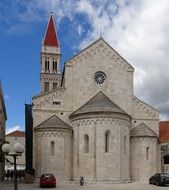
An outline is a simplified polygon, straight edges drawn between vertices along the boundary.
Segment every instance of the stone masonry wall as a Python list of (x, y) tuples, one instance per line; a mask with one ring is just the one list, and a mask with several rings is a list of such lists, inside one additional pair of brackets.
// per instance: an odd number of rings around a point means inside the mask
[[(131, 138), (131, 179), (135, 181), (141, 180), (140, 181), (148, 180), (150, 176), (157, 172), (158, 161), (157, 158), (158, 149), (157, 144), (157, 138), (155, 137), (149, 138), (151, 137), (135, 137)], [(147, 151), (147, 146), (149, 150)]]
[[(125, 61), (102, 40), (100, 40), (88, 48), (83, 51), (68, 62), (65, 66), (65, 87), (70, 94), (70, 98), (72, 102), (73, 110), (75, 110), (78, 108), (100, 91), (104, 93), (116, 104), (130, 115), (132, 112), (132, 107), (133, 85), (133, 73), (134, 69)], [(101, 71), (105, 73), (107, 77), (106, 82), (102, 85), (97, 85), (94, 79), (94, 75), (97, 71)]]
[[(106, 180), (112, 180), (116, 181), (125, 180), (130, 180), (129, 161), (130, 157), (129, 138), (129, 123), (127, 122), (109, 118), (100, 118), (96, 119), (92, 118), (94, 119), (79, 120), (72, 123), (74, 132), (73, 142), (73, 151), (74, 149), (73, 156), (74, 160), (73, 161), (73, 179), (77, 180), (81, 175), (85, 176), (85, 180), (99, 180), (97, 181)], [(109, 141), (109, 151), (105, 153), (105, 134), (106, 130), (110, 132)], [(89, 152), (87, 153), (84, 152), (84, 135), (89, 135)], [(126, 149), (124, 154), (124, 134), (127, 138), (126, 143)]]
[[(38, 146), (36, 146), (36, 167), (35, 169), (37, 178), (38, 176), (39, 178), (41, 174), (46, 173), (52, 173), (56, 176), (58, 180), (71, 180), (72, 178), (72, 161), (71, 163), (72, 157), (72, 138), (70, 133), (65, 133), (54, 131), (52, 132), (36, 132), (35, 136), (36, 144), (38, 144)], [(54, 151), (52, 155), (51, 151), (51, 144), (52, 140), (54, 143)]]
[[(71, 175), (73, 174), (73, 179), (79, 179), (79, 175), (85, 175), (88, 180), (98, 179), (99, 180), (115, 180), (119, 179), (126, 180), (130, 179), (130, 165), (132, 178), (143, 179), (149, 175), (149, 171), (147, 171), (144, 177), (141, 169), (144, 158), (140, 160), (143, 156), (139, 157), (139, 153), (138, 150), (143, 149), (145, 144), (139, 141), (135, 143), (131, 142), (131, 156), (130, 153), (130, 146), (129, 129), (136, 127), (143, 122), (153, 130), (158, 135), (159, 112), (150, 106), (133, 96), (133, 74), (134, 70), (130, 64), (129, 64), (105, 42), (101, 39), (96, 42), (81, 52), (66, 63), (65, 68), (64, 82), (65, 86), (59, 89), (33, 98), (33, 116), (34, 120), (33, 126), (35, 127), (53, 115), (57, 116), (68, 124), (73, 127), (74, 132), (73, 141), (73, 157), (71, 154), (71, 148), (68, 144), (68, 140), (66, 140), (67, 144), (65, 150), (70, 151), (70, 156), (66, 155), (66, 160), (73, 161), (73, 173), (70, 172), (71, 164), (66, 166), (69, 170), (67, 172), (68, 176), (64, 179), (71, 179)], [(131, 124), (122, 122), (115, 119), (111, 121), (107, 120), (100, 124), (94, 119), (90, 121), (86, 121), (77, 123), (75, 122), (71, 123), (68, 116), (96, 95), (100, 90), (129, 115), (133, 118)], [(37, 168), (38, 175), (47, 169), (44, 164), (47, 163), (47, 158), (44, 154), (42, 157), (40, 147), (46, 142), (50, 143), (51, 137), (36, 138), (34, 133), (34, 164)], [(109, 129), (111, 133), (111, 149), (110, 153), (104, 153), (103, 150), (104, 134), (106, 129)], [(94, 79), (94, 74), (98, 71), (103, 71), (106, 75), (106, 82), (102, 85), (97, 85)], [(89, 153), (83, 153), (83, 142), (85, 134), (88, 134), (90, 142)], [(156, 160), (157, 157), (155, 149), (157, 145), (157, 141), (151, 141), (149, 138), (150, 144), (150, 148), (154, 146), (154, 151), (152, 154)], [(153, 160), (145, 165), (148, 170), (152, 167), (155, 172), (155, 166)], [(62, 139), (57, 139), (59, 145), (58, 149), (64, 148)], [(140, 162), (138, 175), (137, 160)], [(60, 152), (60, 158), (63, 159), (63, 152)], [(58, 175), (63, 179), (64, 173)], [(62, 160), (57, 163), (62, 164), (63, 160)], [(125, 137), (125, 143), (124, 143), (124, 135)]]
[(138, 99), (139, 98), (134, 97), (133, 100), (133, 105), (132, 122), (132, 128), (136, 127), (137, 126), (141, 123), (143, 122), (153, 130), (157, 135), (158, 137), (159, 133), (159, 111), (153, 108), (147, 104)]

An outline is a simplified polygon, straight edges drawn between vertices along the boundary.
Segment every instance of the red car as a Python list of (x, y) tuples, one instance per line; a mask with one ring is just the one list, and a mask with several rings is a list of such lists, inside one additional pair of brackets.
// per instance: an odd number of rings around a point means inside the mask
[(48, 186), (52, 187), (56, 187), (56, 179), (54, 175), (52, 174), (42, 174), (40, 178), (40, 187), (50, 187)]

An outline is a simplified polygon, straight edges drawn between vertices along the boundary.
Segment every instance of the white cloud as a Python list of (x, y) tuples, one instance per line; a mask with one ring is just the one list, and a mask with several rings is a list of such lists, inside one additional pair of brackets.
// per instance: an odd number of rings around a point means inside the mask
[(146, 0), (138, 1), (132, 1), (126, 5), (123, 0), (119, 5), (118, 0), (115, 6), (117, 6), (117, 11), (115, 15), (112, 10), (112, 14), (102, 9), (103, 6), (98, 8), (98, 7), (91, 3), (93, 1), (81, 0), (78, 5), (78, 10), (86, 14), (92, 27), (92, 31), (89, 32), (88, 38), (81, 42), (80, 47), (83, 47), (90, 43), (98, 38), (99, 29), (98, 25), (101, 23), (103, 36), (124, 58), (134, 66), (135, 70), (135, 94), (148, 103), (154, 106), (162, 112), (162, 118), (169, 117), (169, 86), (168, 88), (169, 77), (168, 73), (169, 67), (169, 42), (168, 38), (169, 32), (169, 16), (168, 18), (169, 1), (165, 0), (161, 1), (155, 0), (152, 2)]
[(21, 130), (21, 127), (18, 125), (13, 127), (7, 128), (6, 133), (7, 134), (8, 134), (16, 130)]
[[(168, 38), (169, 34), (169, 19), (168, 15), (169, 5), (169, 0), (153, 0), (153, 2), (148, 0), (72, 0), (40, 0), (31, 0), (29, 1), (23, 0), (25, 9), (22, 13), (17, 12), (18, 14), (18, 18), (25, 23), (29, 23), (38, 20), (48, 19), (48, 16), (52, 10), (58, 23), (64, 16), (68, 17), (73, 23), (77, 24), (75, 14), (82, 13), (86, 18), (90, 27), (88, 29), (87, 38), (81, 41), (78, 48), (82, 48), (100, 37), (100, 27), (101, 25), (102, 34), (103, 38), (127, 60), (135, 69), (135, 94), (140, 98), (160, 110), (164, 118), (169, 117), (169, 97), (168, 99), (169, 89), (168, 85), (169, 77), (168, 73), (169, 67), (169, 42)], [(81, 33), (84, 28), (83, 23), (78, 22), (79, 26), (77, 32)]]
[(77, 30), (78, 35), (81, 36), (83, 30), (81, 25), (78, 25)]
[[(121, 30), (120, 37), (117, 42), (116, 47), (121, 54), (135, 67), (135, 93), (144, 100), (151, 104), (155, 106), (167, 117), (169, 117), (169, 98), (167, 97), (169, 93), (168, 83), (169, 79), (168, 71), (169, 67), (169, 56), (167, 53), (169, 49), (168, 43), (169, 26), (168, 11), (169, 5), (169, 1), (164, 0), (162, 4), (159, 1), (155, 0), (153, 4), (149, 1), (143, 1), (142, 5), (136, 8), (137, 11), (134, 15), (134, 17), (129, 16), (129, 21), (126, 26), (125, 30)], [(142, 79), (141, 84), (139, 79)], [(127, 13), (130, 15), (130, 12)], [(111, 37), (109, 40), (111, 41)]]

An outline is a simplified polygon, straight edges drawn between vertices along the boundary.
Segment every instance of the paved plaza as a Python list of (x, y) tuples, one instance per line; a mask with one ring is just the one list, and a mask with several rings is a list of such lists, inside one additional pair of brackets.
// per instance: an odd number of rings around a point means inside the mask
[[(137, 183), (119, 184), (86, 184), (83, 186), (78, 185), (80, 184), (63, 183), (65, 184), (61, 183), (62, 184), (57, 183), (57, 187), (55, 188), (44, 188), (42, 189), (49, 190), (47, 189), (69, 190), (163, 190), (161, 189), (168, 190), (169, 188), (169, 186), (162, 186), (162, 187), (151, 185), (145, 182), (144, 183), (138, 182)], [(19, 183), (18, 186), (18, 190), (28, 190), (37, 189), (41, 189), (38, 184), (39, 183), (29, 184)], [(0, 184), (0, 190), (13, 190), (14, 188), (14, 187), (12, 182), (3, 182), (1, 183)]]

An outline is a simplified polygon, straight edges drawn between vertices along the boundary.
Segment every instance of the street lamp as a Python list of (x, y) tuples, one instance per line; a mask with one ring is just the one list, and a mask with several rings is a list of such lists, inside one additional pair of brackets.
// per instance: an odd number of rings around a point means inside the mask
[(2, 146), (2, 150), (5, 155), (13, 157), (14, 163), (14, 190), (17, 190), (17, 167), (16, 160), (18, 156), (22, 156), (20, 155), (24, 152), (24, 148), (23, 145), (19, 144), (21, 143), (16, 143), (15, 145), (14, 143), (13, 150), (15, 152), (11, 153), (10, 154), (11, 148), (9, 144), (5, 144)]

